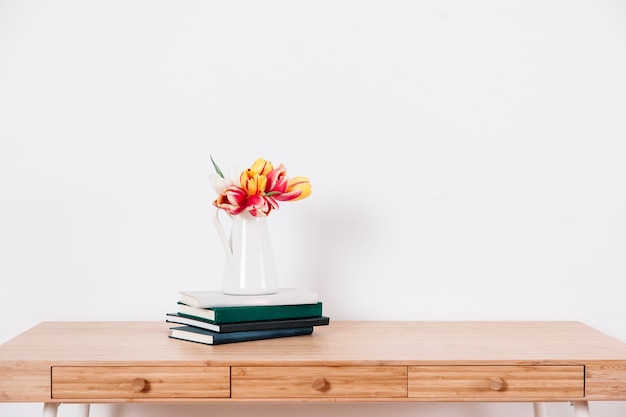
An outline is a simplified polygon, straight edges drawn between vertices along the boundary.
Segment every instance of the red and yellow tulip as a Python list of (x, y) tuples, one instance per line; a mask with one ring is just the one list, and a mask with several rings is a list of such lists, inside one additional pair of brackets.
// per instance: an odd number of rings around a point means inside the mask
[(213, 185), (219, 195), (212, 205), (225, 210), (232, 215), (236, 215), (246, 210), (255, 217), (266, 216), (272, 211), (279, 208), (278, 202), (301, 200), (311, 195), (312, 190), (309, 178), (302, 176), (288, 178), (286, 169), (282, 163), (276, 167), (269, 161), (259, 157), (253, 164), (239, 175), (238, 182), (226, 179), (211, 157), (216, 173), (212, 178)]

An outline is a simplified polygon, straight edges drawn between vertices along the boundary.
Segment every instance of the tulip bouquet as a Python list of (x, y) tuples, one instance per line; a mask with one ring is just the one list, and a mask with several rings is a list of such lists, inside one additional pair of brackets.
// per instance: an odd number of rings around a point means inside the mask
[(267, 217), (271, 211), (279, 208), (279, 201), (297, 201), (307, 197), (312, 193), (310, 181), (307, 177), (300, 176), (288, 178), (286, 169), (282, 163), (276, 167), (269, 161), (259, 157), (249, 168), (226, 177), (211, 156), (211, 159), (215, 172), (210, 175), (211, 183), (218, 196), (212, 204), (232, 215), (236, 215), (246, 211), (255, 217)]

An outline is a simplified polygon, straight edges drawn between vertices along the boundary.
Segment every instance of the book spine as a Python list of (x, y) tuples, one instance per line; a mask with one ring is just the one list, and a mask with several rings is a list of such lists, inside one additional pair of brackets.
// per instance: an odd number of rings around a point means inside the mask
[(215, 308), (211, 309), (215, 312), (215, 317), (212, 321), (217, 324), (280, 319), (297, 318), (314, 317), (321, 316), (322, 312), (322, 302), (314, 304), (291, 305), (269, 306), (233, 307)]
[(220, 330), (213, 330), (222, 333), (228, 333), (240, 331), (261, 330), (269, 330), (295, 328), (313, 326), (321, 326), (329, 324), (329, 318), (322, 316), (321, 317), (290, 320), (286, 319), (273, 321), (259, 321), (235, 323), (230, 323), (218, 325)]
[(166, 318), (166, 322), (187, 325), (205, 329), (217, 332), (221, 332), (221, 325), (211, 323), (205, 320), (193, 318), (182, 315), (168, 315)]
[(242, 332), (222, 333), (213, 336), (213, 344), (223, 344), (257, 340), (269, 339), (294, 336), (303, 335), (309, 335), (313, 333), (313, 327), (302, 327), (300, 328), (268, 330), (248, 331)]

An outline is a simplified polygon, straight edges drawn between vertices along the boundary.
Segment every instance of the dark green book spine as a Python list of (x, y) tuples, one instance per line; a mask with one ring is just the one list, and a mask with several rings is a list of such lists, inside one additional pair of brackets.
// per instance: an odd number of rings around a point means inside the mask
[[(191, 326), (181, 326), (170, 329), (176, 331), (176, 335), (171, 334), (170, 337), (175, 339), (188, 340), (194, 342), (214, 345), (258, 340), (278, 338), (305, 335), (311, 335), (313, 332), (313, 327), (306, 327), (283, 329), (261, 330), (244, 331), (227, 333), (219, 333), (204, 329), (198, 328)], [(192, 335), (188, 336), (183, 335), (185, 332), (201, 335), (198, 339)], [(210, 341), (202, 336), (207, 336), (211, 339)]]
[(166, 313), (166, 322), (187, 325), (201, 328), (221, 333), (228, 333), (238, 331), (261, 330), (281, 329), (302, 327), (319, 326), (329, 325), (330, 318), (325, 316), (288, 319), (270, 320), (232, 323), (217, 324), (205, 319), (190, 317), (186, 315), (178, 313)]
[(211, 308), (215, 313), (215, 319), (211, 322), (218, 323), (228, 323), (271, 320), (295, 318), (316, 317), (322, 315), (322, 302), (314, 304), (285, 305), (267, 306), (249, 306), (227, 307), (219, 307)]

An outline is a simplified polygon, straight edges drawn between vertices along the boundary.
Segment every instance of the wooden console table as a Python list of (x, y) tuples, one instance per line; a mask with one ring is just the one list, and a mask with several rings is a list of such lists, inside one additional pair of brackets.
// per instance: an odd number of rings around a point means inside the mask
[(588, 401), (626, 400), (626, 344), (581, 323), (567, 321), (503, 322), (331, 321), (330, 325), (316, 327), (313, 335), (211, 346), (168, 338), (170, 324), (163, 322), (43, 322), (0, 346), (0, 402), (43, 402), (43, 417), (55, 417), (60, 403), (80, 403), (83, 416), (88, 417), (90, 404), (127, 402), (150, 403), (357, 402), (531, 402), (535, 417), (545, 417), (545, 402), (571, 402), (576, 417), (589, 417)]

